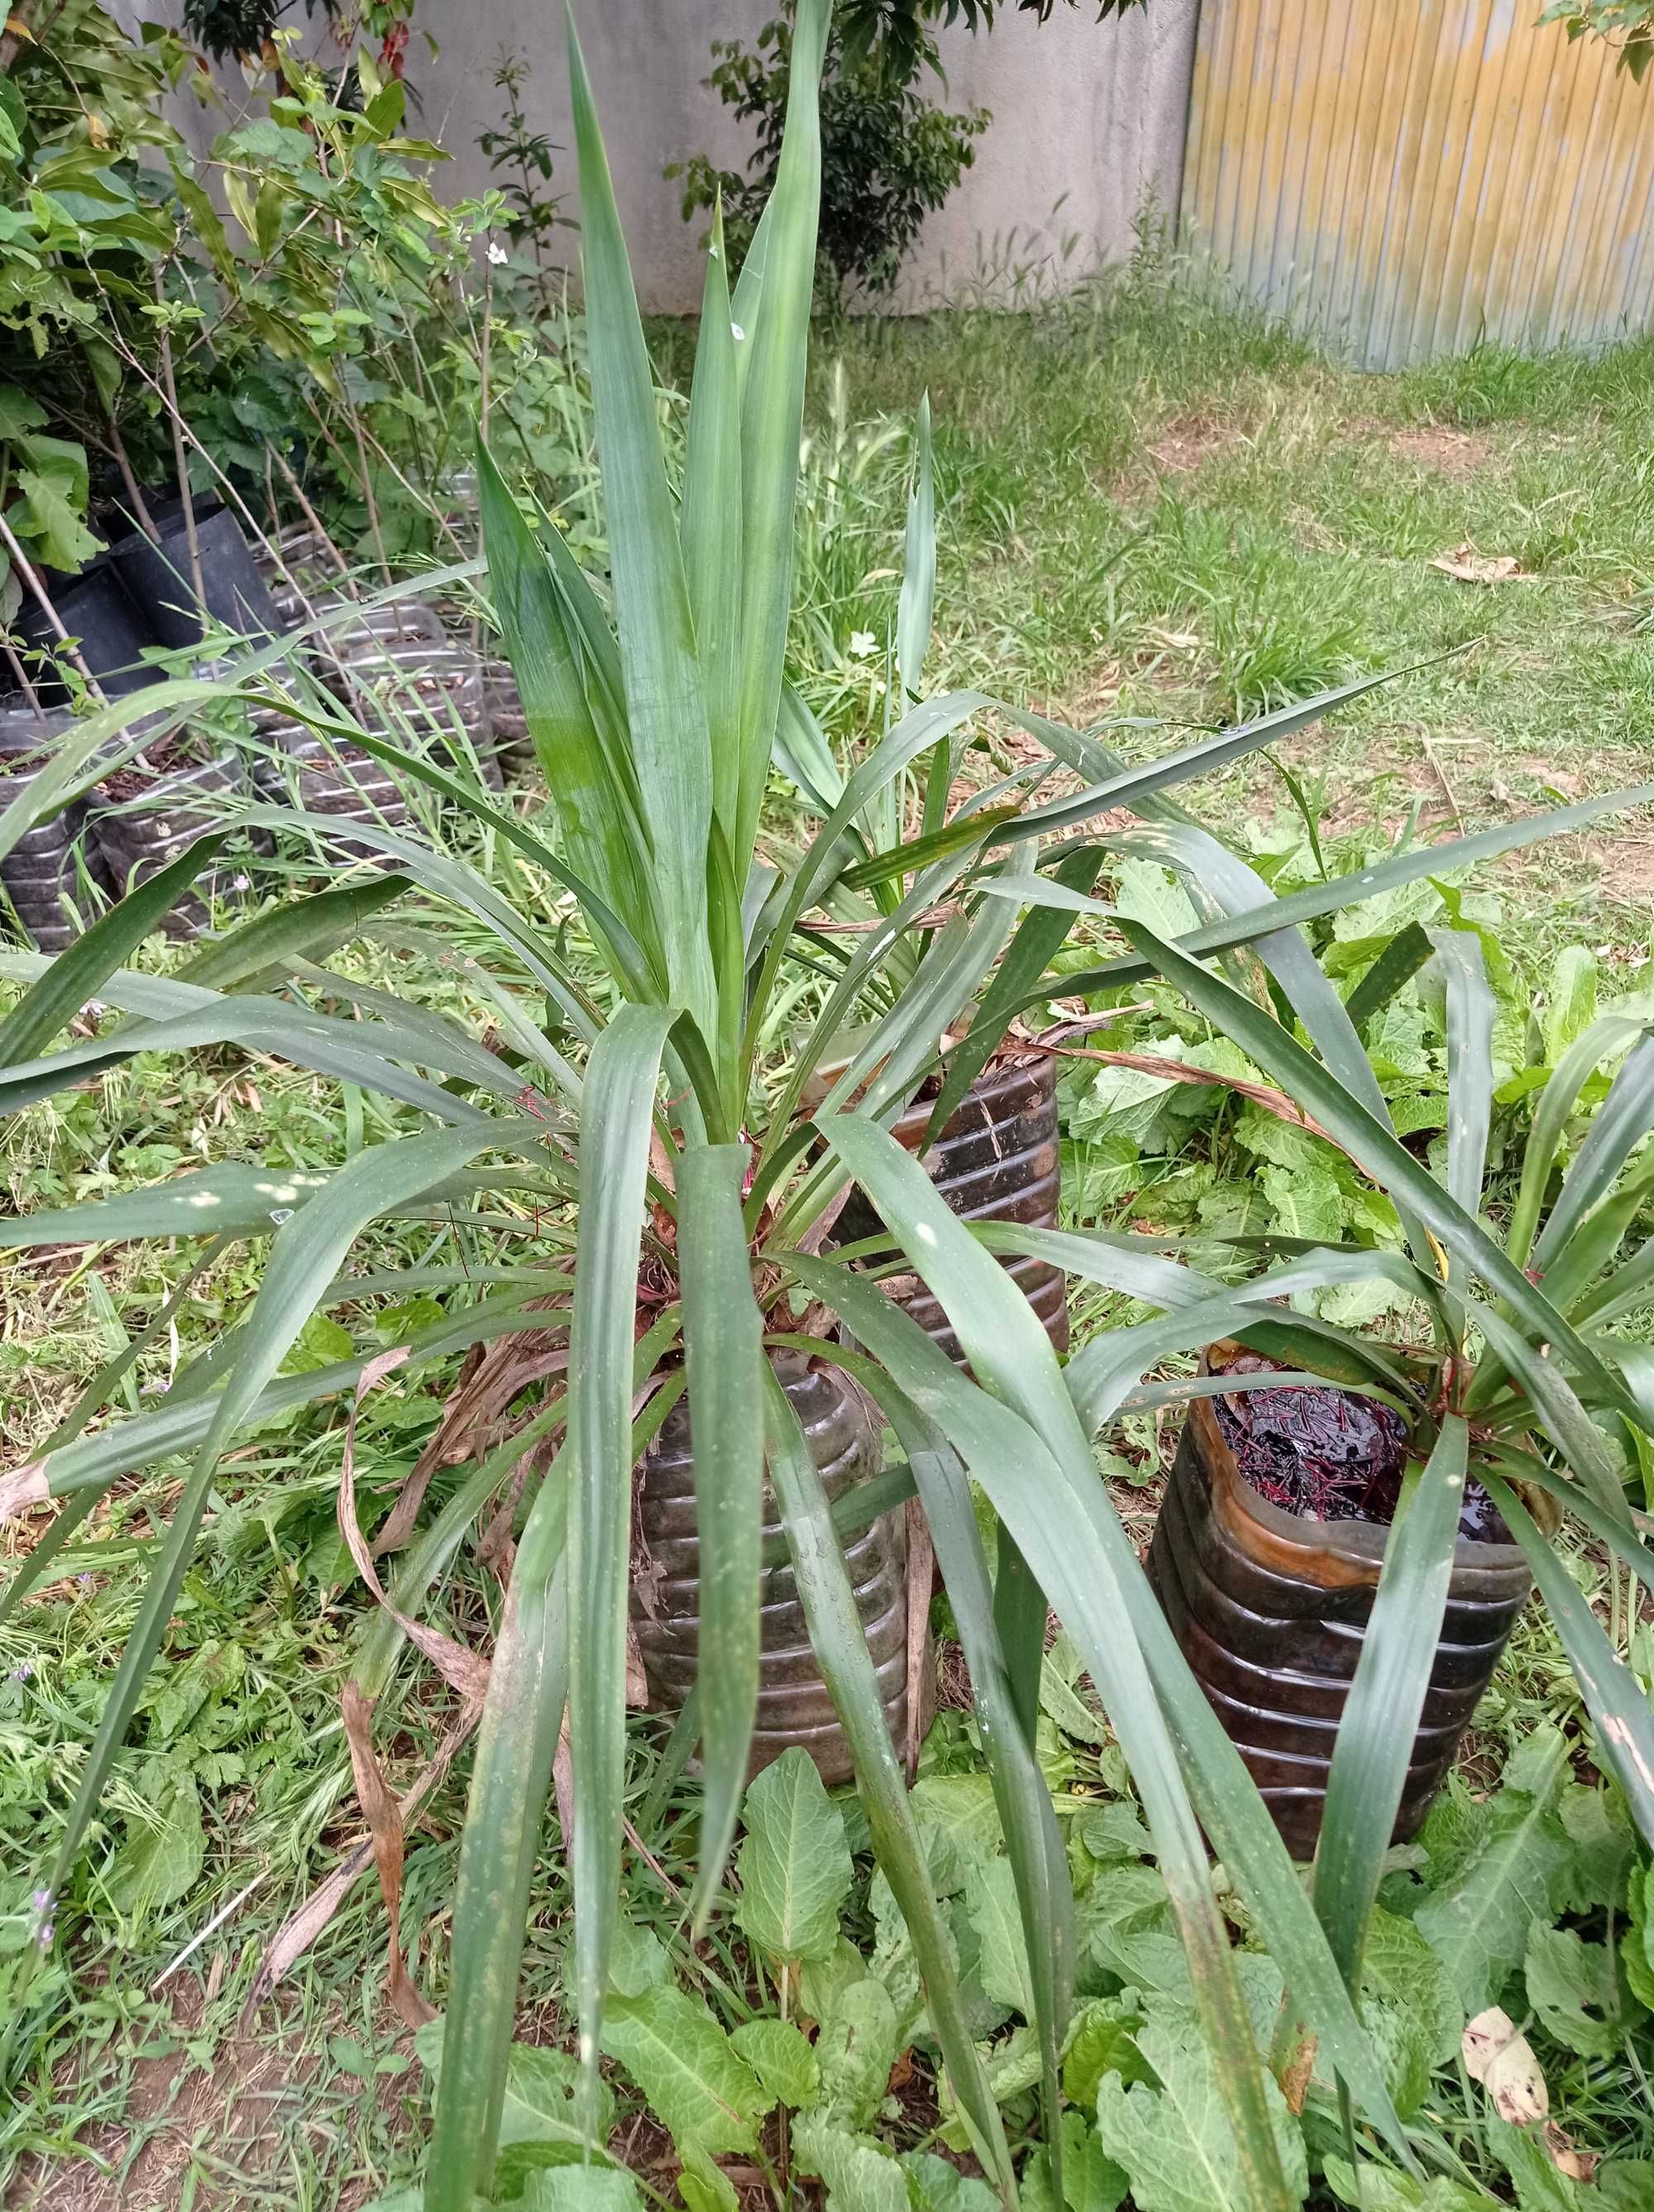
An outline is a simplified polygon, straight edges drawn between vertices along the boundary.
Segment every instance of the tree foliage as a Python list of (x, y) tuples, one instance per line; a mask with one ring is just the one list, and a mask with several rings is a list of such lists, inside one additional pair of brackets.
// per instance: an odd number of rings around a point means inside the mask
[[(978, 106), (953, 112), (930, 102), (910, 74), (903, 75), (876, 52), (856, 48), (837, 27), (829, 38), (821, 93), (822, 190), (815, 289), (818, 307), (834, 312), (849, 286), (877, 295), (889, 290), (926, 215), (940, 209), (974, 158), (974, 142), (989, 126), (991, 113)], [(722, 202), (725, 234), (736, 266), (743, 260), (760, 214), (772, 192), (779, 163), (791, 67), (792, 30), (788, 20), (766, 24), (751, 48), (734, 40), (712, 42), (714, 65), (707, 82), (739, 120), (756, 125), (756, 143), (745, 175), (719, 168), (704, 154), (667, 169), (684, 179), (683, 210), (686, 221)]]

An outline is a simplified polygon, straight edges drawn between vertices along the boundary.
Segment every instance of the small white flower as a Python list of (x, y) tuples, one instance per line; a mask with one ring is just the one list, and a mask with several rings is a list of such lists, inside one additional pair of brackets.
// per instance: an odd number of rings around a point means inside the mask
[(233, 878), (233, 889), (237, 891), (244, 891), (250, 888), (250, 878), (244, 873), (239, 873)]
[(504, 264), (507, 259), (507, 252), (497, 241), (491, 240), (488, 244), (487, 251), (488, 258), (490, 264), (496, 266)]
[(741, 325), (732, 321), (730, 326), (732, 336), (736, 343), (744, 342), (746, 334)]
[(848, 650), (852, 657), (864, 659), (872, 657), (877, 650), (877, 641), (875, 634), (863, 630), (855, 630), (851, 635)]

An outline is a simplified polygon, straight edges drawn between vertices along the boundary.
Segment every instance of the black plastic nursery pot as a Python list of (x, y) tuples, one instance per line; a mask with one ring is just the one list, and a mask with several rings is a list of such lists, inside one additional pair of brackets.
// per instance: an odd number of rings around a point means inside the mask
[(270, 591), (234, 515), (223, 504), (203, 502), (195, 508), (195, 528), (202, 573), (202, 598), (197, 600), (182, 501), (172, 500), (149, 507), (158, 538), (138, 530), (111, 547), (110, 557), (130, 597), (164, 644), (177, 647), (197, 643), (206, 632), (206, 617), (235, 633), (258, 637), (274, 635), (281, 627)]
[[(108, 552), (100, 553), (77, 577), (45, 579), (47, 592), (64, 632), (76, 641), (82, 659), (109, 697), (120, 696), (159, 680), (163, 672), (140, 660), (143, 648), (166, 642), (161, 632), (129, 595)], [(58, 633), (33, 595), (26, 592), (15, 620), (16, 631), (28, 645), (44, 652), (57, 653), (61, 649)], [(68, 696), (66, 685), (48, 675), (35, 680), (36, 692), (47, 705), (58, 705)]]
[[(631, 1607), (653, 1711), (676, 1712), (695, 1680), (700, 1609), (700, 1564), (688, 1407), (680, 1401), (640, 1465)], [(792, 1745), (805, 1749), (829, 1784), (848, 1780), (853, 1769), (850, 1748), (812, 1647), (791, 1565), (766, 1567), (762, 1582), (760, 1687), (749, 1771), (755, 1774)], [(900, 1747), (906, 1737), (908, 1707), (906, 1516), (898, 1510), (880, 1517), (845, 1544), (845, 1557), (893, 1739)], [(775, 1365), (829, 1498), (880, 1472), (881, 1435), (863, 1396), (841, 1370), (786, 1354)], [(922, 1722), (928, 1721), (935, 1694), (928, 1650), (923, 1671)], [(780, 1534), (779, 1515), (766, 1484), (765, 1536)]]
[[(203, 760), (178, 760), (163, 747), (152, 769), (133, 763), (95, 787), (88, 808), (90, 821), (118, 897), (173, 861), (194, 839), (222, 824), (222, 816), (211, 801), (222, 795), (240, 793), (246, 787), (240, 757), (232, 750), (221, 750)], [(220, 860), (206, 868), (161, 925), (170, 937), (188, 937), (207, 926), (207, 898), (228, 896), (235, 889), (239, 866)]]
[[(1324, 1474), (1341, 1448), (1352, 1454), (1333, 1474), (1352, 1498), (1373, 1485), (1380, 1496), (1405, 1454), (1372, 1431), (1373, 1403), (1329, 1386), (1324, 1390), (1287, 1390), (1197, 1401), (1191, 1407), (1149, 1549), (1147, 1571), (1184, 1656), (1241, 1756), (1294, 1857), (1311, 1859), (1319, 1834), (1331, 1754), (1390, 1535), (1389, 1519), (1318, 1518), (1270, 1501), (1243, 1472), (1239, 1452), (1256, 1478), (1285, 1492), (1301, 1438), (1301, 1464)], [(1419, 1831), (1532, 1586), (1526, 1562), (1483, 1493), (1472, 1485), (1461, 1525), (1486, 1532), (1486, 1537), (1463, 1535), (1456, 1549), (1443, 1627), (1391, 1841), (1406, 1842)], [(1227, 1342), (1210, 1347), (1205, 1371), (1222, 1375), (1247, 1356)]]
[[(1056, 1059), (1044, 1054), (1028, 1060), (1006, 1060), (990, 1066), (974, 1082), (935, 1144), (918, 1156), (951, 1211), (968, 1220), (1050, 1227), (1056, 1224), (1060, 1180)], [(1026, 1295), (1059, 1355), (1067, 1352), (1070, 1333), (1065, 1276), (1050, 1264), (1018, 1255), (1001, 1263)], [(900, 1301), (955, 1364), (966, 1364), (941, 1304), (921, 1285), (900, 1297)], [(835, 1224), (835, 1238), (843, 1244), (880, 1234), (885, 1224), (860, 1188), (852, 1191)], [(890, 1131), (908, 1150), (918, 1152), (930, 1121), (932, 1103), (922, 1100), (906, 1110)]]

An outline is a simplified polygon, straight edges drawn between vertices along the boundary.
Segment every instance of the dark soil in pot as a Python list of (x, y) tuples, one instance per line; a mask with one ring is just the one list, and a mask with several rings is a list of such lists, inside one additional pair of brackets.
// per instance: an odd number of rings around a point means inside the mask
[[(695, 1679), (700, 1607), (700, 1568), (688, 1407), (680, 1401), (641, 1465), (636, 1505), (637, 1556), (633, 1577), (632, 1614), (654, 1710), (676, 1711)], [(849, 1747), (812, 1648), (790, 1562), (764, 1570), (760, 1697), (750, 1771), (755, 1773), (794, 1744), (809, 1752), (829, 1784), (848, 1780), (853, 1769)], [(906, 1547), (905, 1519), (900, 1510), (880, 1518), (848, 1541), (845, 1554), (893, 1739), (900, 1747), (905, 1742), (907, 1720)], [(863, 1400), (841, 1371), (791, 1357), (776, 1365), (829, 1498), (880, 1471), (881, 1437)], [(766, 1537), (780, 1534), (779, 1516), (766, 1486), (765, 1502)]]
[(198, 643), (211, 623), (245, 636), (275, 635), (280, 626), (270, 592), (234, 515), (224, 505), (203, 501), (195, 505), (196, 537), (202, 572), (202, 599), (197, 602), (186, 526), (181, 500), (150, 504), (158, 540), (139, 529), (111, 547), (110, 557), (131, 599), (164, 644), (177, 647)]
[[(112, 773), (94, 791), (88, 812), (118, 896), (168, 866), (196, 838), (222, 823), (223, 813), (213, 802), (222, 794), (238, 794), (245, 788), (242, 764), (234, 751), (209, 751), (198, 735), (186, 728), (158, 738), (143, 757)], [(207, 925), (206, 898), (228, 896), (237, 886), (242, 863), (222, 854), (197, 879), (197, 890), (185, 894), (162, 926), (172, 937), (191, 936)]]
[[(1045, 1054), (1034, 1060), (991, 1064), (978, 1079), (934, 1144), (919, 1157), (950, 1209), (966, 1219), (1051, 1227), (1056, 1225), (1060, 1181), (1056, 1059)], [(1068, 1349), (1069, 1329), (1065, 1279), (1061, 1271), (1042, 1261), (1019, 1256), (1002, 1263), (1024, 1291), (1059, 1354)], [(900, 1301), (949, 1358), (963, 1365), (961, 1351), (940, 1304), (920, 1285)], [(833, 1232), (840, 1243), (880, 1234), (885, 1224), (863, 1192), (853, 1190)], [(891, 1130), (908, 1149), (918, 1151), (928, 1126), (935, 1094), (912, 1105)]]
[[(1324, 1390), (1261, 1391), (1195, 1401), (1188, 1416), (1148, 1557), (1148, 1571), (1184, 1655), (1243, 1758), (1294, 1857), (1312, 1857), (1319, 1832), (1332, 1749), (1378, 1578), (1405, 1457), (1398, 1422), (1371, 1402), (1329, 1386)], [(1469, 1487), (1440, 1638), (1392, 1840), (1404, 1842), (1418, 1832), (1531, 1587), (1527, 1566), (1484, 1492)], [(1254, 1371), (1270, 1364), (1223, 1344), (1209, 1355), (1209, 1372)]]

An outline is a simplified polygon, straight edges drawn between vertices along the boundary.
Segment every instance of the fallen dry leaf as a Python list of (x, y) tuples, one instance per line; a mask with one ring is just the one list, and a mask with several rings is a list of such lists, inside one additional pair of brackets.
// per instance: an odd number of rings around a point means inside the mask
[(372, 1703), (354, 1680), (347, 1680), (341, 1693), (342, 1714), (360, 1807), (368, 1825), (388, 1922), (387, 1995), (402, 2020), (412, 2029), (434, 2020), (436, 2014), (409, 1974), (400, 1941), (400, 1914), (404, 1856), (403, 1822), (398, 1802), (385, 1781), (371, 1745)]
[(1593, 2181), (1600, 2154), (1578, 2148), (1554, 2121), (1546, 2120), (1540, 2139), (1548, 2158), (1557, 2170), (1572, 2179), (1588, 2185)]
[(1277, 2075), (1280, 2087), (1289, 2110), (1296, 2116), (1301, 2116), (1308, 2087), (1312, 2078), (1319, 2039), (1313, 2035), (1305, 2034), (1300, 2039), (1295, 2051)]
[[(239, 2019), (240, 2033), (248, 2033), (256, 2014), (271, 1992), (330, 1923), (355, 1881), (365, 1871), (374, 1854), (371, 1838), (354, 1845), (280, 1929), (261, 1961)], [(403, 1831), (447, 1772), (456, 1755), (473, 1733), (480, 1717), (480, 1707), (462, 1705), (458, 1717), (448, 1730), (431, 1762), (396, 1804)]]
[(445, 1634), (400, 1612), (385, 1592), (359, 1525), (355, 1501), (354, 1450), (356, 1420), (364, 1400), (381, 1379), (408, 1358), (410, 1348), (403, 1346), (382, 1353), (366, 1363), (348, 1416), (342, 1444), (336, 1515), (343, 1540), (370, 1594), (470, 1706), (480, 1709), (488, 1689), (488, 1662)]
[(1514, 556), (1487, 556), (1476, 554), (1468, 541), (1457, 547), (1451, 556), (1437, 556), (1427, 565), (1459, 580), (1485, 584), (1525, 579)]
[(1511, 2017), (1500, 2008), (1493, 2006), (1469, 2021), (1463, 2037), (1463, 2055), (1467, 2072), (1487, 2088), (1501, 2118), (1520, 2127), (1547, 2118), (1549, 2095), (1543, 2073), (1525, 2037), (1519, 2035)]

